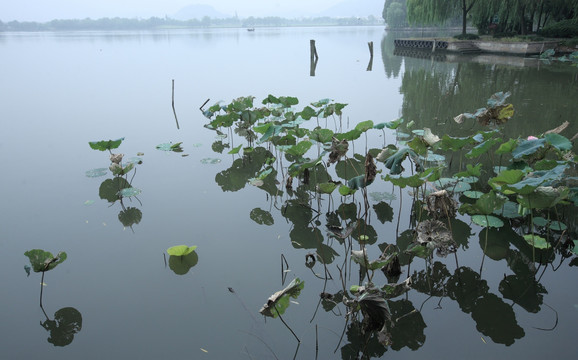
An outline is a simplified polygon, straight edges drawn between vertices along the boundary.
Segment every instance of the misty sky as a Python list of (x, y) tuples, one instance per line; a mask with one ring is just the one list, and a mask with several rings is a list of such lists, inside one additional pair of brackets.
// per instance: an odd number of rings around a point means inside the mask
[(345, 0), (1, 0), (0, 5), (0, 20), (5, 22), (13, 20), (24, 21), (45, 21), (56, 19), (85, 18), (89, 17), (94, 19), (104, 17), (125, 17), (129, 18), (140, 17), (147, 18), (153, 16), (163, 17), (166, 15), (171, 16), (183, 7), (193, 4), (209, 4), (219, 11), (224, 13), (234, 15), (236, 11), (239, 17), (258, 16), (275, 16), (279, 15), (292, 16), (299, 14), (315, 14)]

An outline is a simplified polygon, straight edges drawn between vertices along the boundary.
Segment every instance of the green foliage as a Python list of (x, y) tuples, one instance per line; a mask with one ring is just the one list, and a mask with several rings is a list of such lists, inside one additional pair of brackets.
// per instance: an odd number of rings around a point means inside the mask
[(52, 253), (39, 249), (35, 249), (27, 251), (23, 254), (28, 257), (32, 266), (33, 272), (45, 272), (53, 269), (59, 264), (66, 260), (67, 256), (66, 252), (59, 252), (55, 257)]
[(294, 278), (291, 282), (287, 287), (282, 290), (275, 293), (270, 297), (265, 305), (259, 311), (262, 315), (274, 318), (276, 318), (280, 315), (283, 315), (290, 304), (290, 298), (297, 299), (304, 287), (304, 281), (302, 281), (298, 278)]
[(189, 246), (191, 247), (184, 245), (180, 245), (176, 246), (173, 246), (167, 249), (167, 253), (172, 256), (185, 256), (193, 252), (198, 247), (196, 246)]
[(116, 140), (106, 140), (91, 142), (89, 142), (90, 147), (95, 150), (104, 151), (110, 151), (110, 150), (118, 148), (124, 139), (124, 137)]
[(540, 35), (545, 37), (560, 38), (570, 38), (578, 36), (578, 21), (575, 19), (570, 19), (566, 20), (563, 20), (546, 26), (538, 32)]

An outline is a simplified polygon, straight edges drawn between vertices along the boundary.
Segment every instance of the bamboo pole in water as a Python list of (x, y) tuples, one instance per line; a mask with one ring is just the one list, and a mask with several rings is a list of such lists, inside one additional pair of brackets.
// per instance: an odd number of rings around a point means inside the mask
[(367, 67), (367, 71), (372, 71), (373, 57), (373, 41), (369, 42), (368, 41), (368, 45), (370, 54), (370, 59)]
[(177, 129), (180, 129), (179, 125), (175, 108), (174, 101), (174, 78), (172, 81), (172, 107), (176, 122)]
[(311, 39), (310, 42), (310, 76), (315, 76), (315, 72), (318, 59), (318, 55), (316, 49), (315, 40)]

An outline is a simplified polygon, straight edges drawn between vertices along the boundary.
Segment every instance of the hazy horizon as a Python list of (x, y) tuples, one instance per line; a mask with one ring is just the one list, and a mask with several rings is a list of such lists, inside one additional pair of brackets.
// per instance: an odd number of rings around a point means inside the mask
[[(0, 3), (0, 21), (31, 21), (42, 22), (57, 19), (81, 19), (90, 18), (94, 19), (106, 17), (143, 18), (172, 16), (185, 7), (191, 5), (211, 5), (215, 10), (230, 16), (248, 17), (279, 16), (288, 17), (315, 16), (338, 4), (355, 2), (356, 8), (359, 12), (375, 13), (383, 4), (385, 0), (277, 0), (273, 1), (265, 0), (247, 0), (242, 2), (231, 0), (166, 0), (161, 2), (153, 0), (76, 0), (72, 2), (68, 0), (20, 0), (16, 2), (6, 2)], [(360, 14), (350, 14), (355, 17)]]

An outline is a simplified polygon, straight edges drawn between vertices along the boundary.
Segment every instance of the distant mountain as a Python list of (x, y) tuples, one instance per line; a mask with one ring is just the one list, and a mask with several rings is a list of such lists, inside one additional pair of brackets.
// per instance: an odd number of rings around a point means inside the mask
[(193, 4), (182, 8), (175, 14), (173, 16), (174, 19), (179, 20), (201, 19), (206, 16), (212, 18), (230, 18), (232, 15), (219, 12), (210, 5), (200, 4)]
[(384, 5), (384, 0), (345, 0), (316, 15), (317, 16), (342, 17), (350, 17), (354, 16), (361, 17), (366, 17), (370, 15), (381, 18)]

